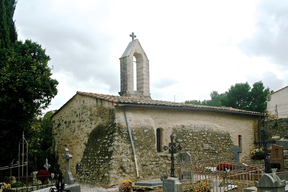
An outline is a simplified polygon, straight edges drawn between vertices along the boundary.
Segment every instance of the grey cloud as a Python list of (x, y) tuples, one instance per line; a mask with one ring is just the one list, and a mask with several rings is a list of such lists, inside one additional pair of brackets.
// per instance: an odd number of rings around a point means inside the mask
[[(49, 66), (53, 66), (53, 73), (64, 71), (69, 73), (79, 81), (83, 81), (83, 83), (93, 77), (96, 84), (100, 82), (109, 85), (109, 92), (115, 92), (119, 91), (119, 76), (116, 71), (110, 70), (113, 67), (109, 61), (110, 48), (112, 44), (110, 38), (105, 34), (93, 29), (90, 22), (83, 21), (78, 21), (74, 23), (73, 19), (64, 18), (60, 18), (55, 15), (51, 17), (50, 10), (43, 7), (37, 7), (36, 11), (30, 17), (26, 16), (32, 14), (19, 14), (25, 16), (17, 19), (20, 21), (15, 23), (18, 28), (19, 33), (26, 39), (32, 39), (32, 41), (37, 42), (42, 45), (42, 47), (46, 49), (46, 53), (51, 57), (51, 61), (49, 62)], [(25, 9), (17, 10), (18, 11), (33, 12), (35, 7), (27, 5), (25, 5)], [(94, 25), (97, 25), (97, 18), (95, 21)]]
[(270, 88), (270, 90), (272, 90), (276, 91), (284, 87), (285, 85), (285, 84), (284, 80), (280, 79), (274, 74), (270, 72), (267, 72), (263, 74), (264, 78), (263, 76), (263, 83), (265, 86)]
[(257, 8), (257, 18), (256, 31), (251, 38), (245, 40), (239, 44), (239, 48), (246, 54), (249, 56), (263, 56), (267, 58), (270, 62), (287, 67), (288, 67), (288, 5), (288, 1), (271, 1), (261, 1)]
[(281, 79), (278, 78), (277, 75), (271, 72), (264, 72), (266, 73), (262, 74), (262, 78), (261, 79), (254, 77), (247, 77), (250, 85), (252, 86), (255, 82), (262, 81), (265, 88), (269, 87), (270, 89), (271, 90), (276, 91), (284, 87), (285, 85), (285, 81)]
[(171, 78), (167, 78), (168, 77), (164, 78), (161, 78), (161, 80), (159, 79), (153, 82), (153, 87), (160, 89), (166, 88), (178, 83), (180, 81)]

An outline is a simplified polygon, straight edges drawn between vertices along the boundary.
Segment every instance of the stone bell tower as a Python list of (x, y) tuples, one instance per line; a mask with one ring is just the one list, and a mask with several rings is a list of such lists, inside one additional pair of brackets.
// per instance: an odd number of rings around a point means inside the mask
[[(149, 72), (149, 61), (138, 39), (133, 39), (136, 37), (133, 32), (131, 33), (132, 40), (128, 45), (126, 49), (122, 55), (120, 59), (120, 66), (121, 90), (119, 93), (120, 96), (134, 97), (139, 98), (144, 98), (151, 99), (150, 93)], [(136, 78), (137, 89), (135, 91), (134, 88), (134, 78)], [(136, 74), (134, 74), (134, 72), (133, 67), (134, 67), (133, 63), (136, 63)], [(136, 61), (133, 61), (133, 57), (135, 57)]]

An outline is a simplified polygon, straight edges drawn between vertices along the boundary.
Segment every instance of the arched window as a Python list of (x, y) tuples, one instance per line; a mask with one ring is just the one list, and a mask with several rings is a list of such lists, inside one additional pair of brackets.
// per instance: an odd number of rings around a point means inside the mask
[(238, 135), (238, 146), (241, 147), (242, 147), (242, 136), (240, 135)]
[(157, 152), (163, 152), (163, 130), (162, 128), (158, 128), (156, 131), (156, 138)]

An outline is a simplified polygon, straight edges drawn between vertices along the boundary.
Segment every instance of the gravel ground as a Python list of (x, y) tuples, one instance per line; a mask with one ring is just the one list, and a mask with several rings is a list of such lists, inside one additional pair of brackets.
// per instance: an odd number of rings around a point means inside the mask
[(89, 185), (80, 184), (80, 186), (81, 192), (114, 192), (119, 191), (118, 187), (108, 188), (108, 189), (100, 187)]

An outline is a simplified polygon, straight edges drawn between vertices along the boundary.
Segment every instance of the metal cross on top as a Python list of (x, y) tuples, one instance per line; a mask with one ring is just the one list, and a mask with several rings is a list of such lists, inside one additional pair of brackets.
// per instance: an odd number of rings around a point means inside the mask
[(132, 37), (132, 40), (133, 42), (135, 37), (136, 39), (136, 34), (135, 36), (133, 31), (131, 35), (130, 33), (130, 37)]
[(174, 140), (174, 137), (171, 133), (170, 139), (171, 137), (171, 143), (169, 143), (169, 148), (168, 146), (164, 146), (164, 149), (165, 151), (169, 149), (169, 153), (171, 153), (171, 172), (170, 176), (172, 177), (176, 177), (175, 176), (174, 170), (175, 172), (174, 163), (174, 153), (176, 153), (178, 148), (178, 150), (181, 150), (182, 148), (183, 147), (179, 144), (177, 147), (175, 142), (174, 144), (173, 138)]
[(276, 142), (275, 140), (269, 141), (266, 140), (266, 134), (264, 130), (262, 130), (261, 133), (261, 141), (259, 142), (255, 141), (254, 144), (256, 144), (254, 145), (259, 144), (260, 147), (262, 145), (264, 149), (264, 155), (265, 169), (265, 173), (269, 173), (273, 172), (271, 170), (271, 165), (269, 161), (268, 156), (267, 144), (272, 143), (270, 144), (275, 144)]

